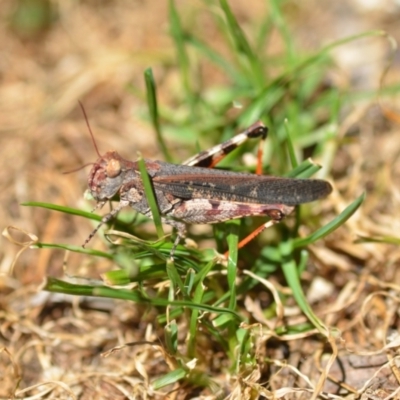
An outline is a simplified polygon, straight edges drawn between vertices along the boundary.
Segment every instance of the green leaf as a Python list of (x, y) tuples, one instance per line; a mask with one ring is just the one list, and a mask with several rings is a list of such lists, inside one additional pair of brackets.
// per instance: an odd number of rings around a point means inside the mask
[(326, 225), (322, 227), (305, 238), (298, 238), (293, 240), (293, 249), (304, 247), (309, 245), (323, 238), (328, 235), (346, 222), (357, 210), (361, 205), (365, 198), (365, 193), (364, 193), (358, 198), (344, 210), (336, 218)]
[(152, 183), (147, 171), (145, 162), (140, 153), (137, 160), (145, 192), (147, 202), (148, 202), (156, 228), (158, 237), (161, 238), (165, 236), (162, 225), (158, 204), (155, 197), (154, 190)]
[(314, 163), (311, 159), (308, 159), (303, 161), (287, 174), (286, 175), (287, 177), (296, 178), (308, 178), (315, 174), (315, 173), (321, 169), (319, 165)]
[(286, 139), (289, 155), (291, 162), (292, 168), (294, 168), (298, 167), (298, 162), (296, 157), (294, 148), (292, 140), (291, 141), (289, 126), (288, 120), (285, 120), (284, 125), (286, 132)]
[(228, 28), (237, 50), (251, 60), (255, 58), (252, 50), (246, 38), (244, 33), (231, 10), (227, 1), (225, 0), (220, 0), (221, 7), (225, 14), (226, 19)]
[(177, 368), (177, 369), (166, 374), (160, 378), (157, 379), (153, 381), (152, 385), (154, 389), (154, 390), (158, 390), (166, 386), (171, 385), (186, 377), (188, 373), (188, 371), (182, 368)]
[(229, 230), (228, 238), (227, 239), (229, 248), (227, 272), (228, 281), (230, 296), (229, 304), (229, 308), (233, 310), (236, 309), (236, 288), (237, 266), (238, 255), (239, 233), (239, 228), (241, 223), (239, 219), (229, 221), (225, 224)]
[(166, 342), (167, 351), (171, 354), (176, 354), (178, 346), (178, 328), (175, 320), (173, 320), (164, 328), (165, 344)]
[(101, 221), (102, 217), (98, 215), (88, 212), (68, 207), (56, 205), (50, 203), (40, 202), (25, 202), (20, 204), (23, 206), (38, 207), (39, 207), (57, 211), (62, 212), (67, 214), (81, 216), (85, 218), (90, 219), (97, 221)]
[(279, 248), (282, 255), (282, 270), (286, 280), (292, 291), (294, 297), (297, 303), (303, 312), (309, 319), (312, 323), (322, 334), (326, 335), (328, 334), (328, 330), (323, 323), (313, 312), (304, 294), (301, 283), (297, 265), (293, 257), (293, 249), (291, 240), (280, 244)]
[(68, 244), (54, 244), (50, 243), (36, 242), (35, 244), (30, 247), (33, 248), (44, 248), (61, 249), (77, 253), (85, 254), (87, 255), (101, 257), (111, 259), (113, 259), (113, 255), (108, 253), (93, 249), (88, 249), (81, 246), (77, 246)]
[(146, 86), (148, 107), (150, 116), (157, 136), (157, 140), (160, 146), (165, 159), (169, 162), (172, 162), (172, 158), (169, 153), (162, 134), (160, 125), (159, 120), (158, 107), (157, 102), (156, 85), (154, 79), (153, 73), (151, 67), (145, 70), (144, 74)]

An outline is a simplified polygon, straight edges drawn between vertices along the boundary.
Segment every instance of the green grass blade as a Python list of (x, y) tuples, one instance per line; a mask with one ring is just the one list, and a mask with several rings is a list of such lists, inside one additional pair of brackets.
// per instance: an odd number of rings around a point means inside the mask
[(227, 0), (220, 0), (220, 5), (225, 15), (226, 20), (228, 29), (234, 43), (235, 47), (239, 54), (243, 55), (243, 58), (247, 60), (251, 68), (252, 76), (248, 77), (253, 80), (253, 85), (264, 85), (264, 80), (263, 73), (258, 60), (258, 57), (256, 57), (244, 33), (232, 11), (229, 5)]
[(286, 71), (279, 77), (274, 80), (273, 83), (282, 82), (289, 82), (297, 75), (302, 71), (326, 58), (332, 50), (336, 48), (363, 38), (371, 36), (385, 36), (386, 34), (384, 31), (374, 30), (351, 36), (341, 39), (329, 44), (323, 48), (319, 51), (304, 59), (299, 61), (291, 68)]
[(148, 299), (144, 298), (139, 291), (135, 290), (116, 289), (104, 286), (96, 285), (90, 285), (76, 284), (60, 280), (49, 276), (46, 281), (43, 289), (47, 291), (52, 292), (84, 296), (92, 296), (113, 298), (129, 300), (138, 303), (149, 303)]
[[(58, 211), (63, 213), (82, 217), (99, 222), (100, 222), (103, 217), (93, 213), (80, 210), (69, 207), (61, 206), (48, 203), (40, 202), (27, 202), (20, 204), (24, 206), (39, 207), (47, 209), (52, 210)], [(130, 224), (128, 224), (118, 219), (114, 219), (112, 222), (116, 230), (127, 230)], [(85, 253), (82, 251), (78, 251), (77, 249), (71, 250), (71, 251)]]
[(238, 53), (242, 56), (239, 61), (245, 59), (248, 63), (250, 70), (246, 67), (242, 73), (246, 78), (248, 82), (253, 88), (264, 87), (265, 83), (265, 79), (264, 68), (260, 58), (256, 56), (249, 43), (244, 33), (232, 11), (230, 8), (227, 0), (220, 0), (220, 4), (225, 16), (229, 32), (232, 38)]
[(76, 246), (68, 244), (64, 245), (65, 244), (60, 244), (46, 243), (38, 242), (33, 245), (29, 247), (34, 248), (44, 248), (61, 249), (77, 253), (85, 254), (87, 255), (106, 258), (108, 259), (112, 259), (114, 258), (111, 254), (96, 250), (92, 249), (83, 248), (82, 246)]
[(341, 212), (342, 213), (329, 223), (305, 238), (298, 238), (293, 240), (293, 249), (304, 247), (309, 245), (323, 238), (328, 235), (346, 222), (357, 210), (361, 205), (365, 198), (365, 193), (364, 193), (352, 203), (344, 210)]
[(291, 139), (289, 127), (289, 123), (287, 119), (284, 122), (285, 132), (286, 130), (286, 140), (289, 156), (291, 162), (292, 168), (294, 168), (298, 167), (298, 163), (299, 164), (296, 157), (295, 151), (292, 140)]
[(186, 377), (188, 373), (188, 371), (182, 368), (178, 368), (174, 370), (153, 381), (152, 385), (154, 390), (158, 390), (166, 386), (171, 385)]
[[(190, 319), (189, 327), (188, 348), (188, 356), (191, 358), (195, 356), (196, 341), (198, 329), (198, 324), (199, 310), (193, 310)], [(205, 289), (205, 287), (201, 281), (196, 286), (195, 293), (194, 291), (193, 301), (197, 303), (202, 303)], [(214, 264), (211, 261), (208, 265), (209, 266)], [(206, 269), (209, 271), (209, 268)]]
[(287, 174), (285, 176), (292, 178), (309, 178), (322, 168), (319, 165), (314, 163), (311, 159), (307, 159), (303, 161)]
[(249, 363), (249, 359), (251, 344), (250, 336), (252, 332), (248, 329), (239, 328), (236, 332), (237, 344), (238, 354), (234, 358), (234, 365), (236, 373), (240, 373), (241, 366)]
[[(268, 47), (268, 39), (271, 38), (271, 33), (274, 29), (274, 26), (273, 21), (269, 12), (267, 12), (262, 21), (260, 25), (258, 34), (257, 35), (255, 43), (255, 48), (256, 54), (264, 54), (265, 49)], [(268, 64), (266, 64), (265, 67), (268, 68)]]
[(147, 201), (149, 205), (156, 228), (157, 234), (160, 239), (165, 236), (162, 225), (157, 201), (156, 200), (153, 187), (149, 176), (146, 169), (146, 165), (140, 153), (138, 155), (138, 160), (137, 160), (144, 188)]
[(245, 35), (230, 8), (227, 0), (220, 0), (220, 4), (223, 11), (225, 15), (226, 20), (228, 29), (234, 42), (235, 46), (239, 53), (241, 53), (251, 60), (255, 58), (252, 50), (245, 36)]
[(216, 65), (223, 71), (230, 76), (230, 78), (238, 84), (239, 83), (244, 81), (244, 76), (236, 69), (231, 61), (217, 53), (216, 51), (200, 40), (191, 35), (187, 37), (187, 43), (193, 46), (199, 53), (203, 55)]
[(40, 202), (25, 202), (20, 204), (23, 206), (38, 207), (39, 207), (62, 212), (67, 214), (79, 216), (97, 221), (101, 221), (102, 217), (98, 215), (69, 207), (61, 206), (48, 203)]
[(170, 23), (171, 35), (175, 44), (177, 55), (179, 65), (184, 89), (188, 97), (189, 103), (192, 103), (193, 97), (193, 93), (190, 82), (190, 65), (189, 58), (185, 46), (185, 35), (183, 31), (179, 15), (175, 6), (174, 0), (169, 0), (169, 17)]
[(183, 282), (175, 266), (174, 260), (168, 257), (167, 262), (167, 273), (170, 280), (170, 293), (169, 300), (173, 300), (175, 297), (175, 288), (178, 287), (184, 297), (188, 297), (187, 295), (187, 291)]
[(286, 91), (284, 87), (277, 85), (270, 87), (268, 84), (268, 87), (261, 91), (257, 96), (253, 98), (252, 102), (242, 113), (239, 118), (240, 126), (248, 126), (261, 118), (264, 114), (268, 114), (273, 107), (277, 104), (285, 97)]
[(170, 301), (163, 298), (156, 298), (144, 297), (142, 293), (138, 290), (130, 290), (118, 288), (112, 288), (101, 285), (88, 285), (76, 284), (56, 279), (57, 278), (48, 277), (43, 290), (54, 292), (75, 295), (105, 297), (132, 301), (139, 303), (146, 303), (154, 306), (165, 307), (171, 306), (176, 307), (186, 307), (192, 309), (197, 309), (204, 312), (214, 313), (218, 315), (223, 314), (229, 315), (241, 321), (242, 317), (237, 313), (227, 308), (216, 307), (205, 304), (198, 304), (191, 301), (183, 301), (179, 300), (175, 301)]
[(228, 283), (230, 294), (229, 308), (233, 310), (236, 308), (236, 289), (237, 269), (238, 253), (239, 233), (241, 221), (238, 219), (227, 222), (226, 225), (229, 230), (229, 233), (227, 239), (229, 250), (227, 272)]
[[(236, 309), (236, 288), (237, 268), (238, 252), (239, 234), (240, 220), (236, 219), (225, 223), (225, 226), (229, 229), (229, 233), (227, 239), (229, 249), (227, 271), (228, 285), (229, 291), (225, 294), (229, 299), (229, 308), (233, 310)], [(223, 316), (221, 315), (212, 322), (215, 327), (222, 327), (231, 322), (231, 318), (228, 316)]]
[(172, 159), (170, 155), (164, 140), (161, 130), (159, 119), (157, 99), (156, 86), (154, 79), (153, 73), (151, 68), (147, 68), (144, 73), (144, 76), (146, 85), (147, 99), (150, 117), (154, 127), (157, 137), (158, 142), (160, 146), (165, 159), (169, 162), (172, 162)]
[[(131, 263), (134, 265), (118, 270), (113, 270), (106, 272), (102, 275), (103, 280), (107, 286), (122, 286), (127, 285), (133, 282), (139, 282), (144, 280), (143, 275), (140, 275), (140, 271), (135, 263)], [(165, 264), (162, 265), (159, 264), (150, 266), (155, 269), (154, 270), (149, 278), (162, 279), (163, 276), (165, 276)]]
[(291, 33), (288, 29), (288, 25), (283, 16), (282, 11), (281, 0), (271, 0), (269, 4), (270, 4), (270, 14), (274, 27), (279, 31), (284, 42), (286, 47), (287, 64), (291, 65), (295, 59), (296, 54), (294, 48), (293, 39)]
[(301, 283), (298, 268), (293, 258), (293, 249), (291, 240), (280, 244), (279, 248), (282, 255), (282, 270), (284, 274), (286, 280), (292, 291), (294, 297), (297, 303), (303, 312), (309, 319), (312, 323), (322, 334), (327, 335), (328, 330), (323, 323), (313, 312), (304, 294)]
[(174, 355), (177, 353), (178, 343), (178, 330), (177, 325), (175, 320), (174, 320), (168, 324), (165, 328), (164, 332), (165, 342), (168, 353)]

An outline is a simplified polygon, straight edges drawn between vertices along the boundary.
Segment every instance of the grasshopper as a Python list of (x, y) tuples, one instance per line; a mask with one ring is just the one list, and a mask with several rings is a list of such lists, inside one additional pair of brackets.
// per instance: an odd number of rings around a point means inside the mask
[[(311, 202), (325, 197), (331, 193), (332, 187), (327, 181), (315, 179), (298, 179), (261, 175), (261, 154), (259, 150), (259, 166), (256, 174), (232, 172), (213, 168), (223, 157), (248, 139), (261, 137), (261, 144), (266, 138), (268, 130), (262, 122), (256, 122), (247, 129), (227, 141), (208, 150), (201, 152), (179, 165), (145, 159), (146, 169), (151, 181), (162, 221), (177, 229), (177, 235), (170, 254), (172, 259), (177, 245), (186, 235), (186, 224), (211, 224), (249, 216), (267, 216), (270, 220), (240, 242), (239, 248), (246, 244), (266, 228), (280, 221), (294, 210), (296, 205)], [(94, 142), (99, 158), (93, 165), (88, 178), (89, 191), (97, 203), (96, 209), (102, 207), (106, 202), (118, 197), (120, 202), (112, 211), (104, 216), (99, 224), (86, 240), (83, 247), (91, 240), (101, 226), (109, 221), (123, 208), (129, 206), (148, 217), (152, 215), (145, 193), (137, 161), (126, 160), (114, 151), (110, 151), (101, 156)], [(88, 124), (92, 139), (93, 135)]]

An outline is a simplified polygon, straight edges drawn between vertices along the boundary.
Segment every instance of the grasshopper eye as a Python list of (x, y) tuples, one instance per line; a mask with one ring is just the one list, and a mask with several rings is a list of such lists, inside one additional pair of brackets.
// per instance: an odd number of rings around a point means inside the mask
[(106, 173), (108, 177), (113, 178), (117, 176), (121, 173), (121, 166), (120, 161), (115, 159), (111, 159), (107, 164), (106, 169)]

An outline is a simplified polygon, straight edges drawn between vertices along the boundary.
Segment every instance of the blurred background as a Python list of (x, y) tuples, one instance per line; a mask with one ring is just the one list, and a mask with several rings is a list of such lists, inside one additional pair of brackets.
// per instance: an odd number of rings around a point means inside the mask
[[(16, 227), (7, 231), (12, 241), (22, 243), (31, 240), (26, 233), (34, 234), (43, 242), (68, 243), (80, 246), (94, 227), (88, 221), (39, 208), (20, 206), (26, 201), (39, 201), (88, 210), (94, 204), (83, 199), (87, 184), (88, 167), (67, 175), (63, 174), (96, 160), (97, 156), (78, 102), (83, 102), (100, 154), (113, 148), (129, 159), (135, 159), (139, 150), (146, 158), (163, 159), (148, 112), (144, 72), (150, 66), (154, 73), (165, 140), (175, 161), (183, 160), (196, 153), (191, 133), (196, 125), (202, 132), (240, 115), (240, 109), (225, 107), (220, 119), (200, 113), (191, 121), (194, 99), (188, 99), (186, 85), (210, 104), (221, 104), (223, 98), (229, 98), (233, 75), (194, 50), (196, 46), (186, 52), (191, 66), (187, 72), (171, 24), (171, 6), (167, 1), (113, 0), (0, 0), (0, 219), (2, 228)], [(397, 263), (399, 253), (395, 247), (350, 248), (350, 241), (355, 239), (358, 228), (371, 235), (399, 235), (400, 141), (399, 137), (400, 105), (398, 93), (400, 61), (399, 52), (385, 35), (372, 35), (334, 48), (329, 54), (332, 67), (324, 72), (324, 82), (354, 96), (340, 111), (343, 116), (337, 130), (341, 136), (350, 135), (347, 150), (329, 163), (337, 179), (335, 186), (348, 194), (347, 199), (333, 200), (340, 209), (366, 189), (376, 193), (368, 198), (361, 213), (345, 235), (331, 247), (352, 255), (345, 260), (329, 252), (333, 265), (346, 266), (350, 259), (370, 263)], [(395, 40), (400, 40), (400, 3), (395, 0), (364, 0), (330, 1), (326, 0), (272, 1), (230, 1), (230, 6), (248, 39), (266, 60), (271, 72), (280, 68), (277, 61), (284, 51), (288, 58), (286, 35), (290, 36), (295, 50), (310, 54), (337, 40), (371, 30), (383, 30)], [(77, 273), (98, 276), (93, 271), (93, 262), (74, 255), (66, 261), (63, 251), (26, 249), (12, 268), (12, 263), (21, 247), (2, 236), (0, 252), (0, 293), (5, 294), (3, 308), (9, 309), (11, 303), (16, 315), (27, 315), (35, 321), (41, 310), (34, 310), (34, 302), (41, 299), (31, 297), (46, 275), (61, 275), (66, 262)], [(176, 0), (174, 4), (184, 30), (203, 42), (229, 62), (230, 50), (220, 26), (223, 16), (218, 2), (208, 0), (187, 2)], [(267, 41), (257, 43), (257, 36), (267, 16), (275, 15)], [(42, 379), (32, 370), (24, 382), (32, 384)], [(382, 76), (385, 88), (380, 107), (377, 102)], [(213, 138), (204, 136), (204, 147), (215, 142)], [(290, 110), (280, 109), (283, 115), (290, 114)], [(112, 320), (118, 328), (121, 321)]]

